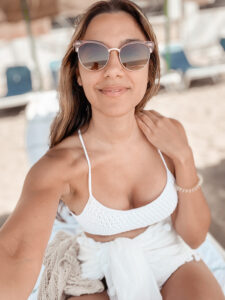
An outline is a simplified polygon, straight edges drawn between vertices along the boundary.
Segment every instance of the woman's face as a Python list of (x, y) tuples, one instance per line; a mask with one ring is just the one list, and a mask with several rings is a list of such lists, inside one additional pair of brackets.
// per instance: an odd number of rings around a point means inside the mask
[[(143, 69), (132, 71), (126, 70), (120, 63), (117, 51), (112, 51), (107, 65), (102, 70), (96, 71), (90, 71), (84, 68), (79, 61), (77, 75), (78, 84), (82, 85), (86, 96), (92, 107), (92, 114), (96, 110), (109, 116), (118, 116), (127, 113), (131, 111), (134, 112), (135, 106), (142, 100), (147, 88), (149, 64), (146, 64)], [(125, 12), (121, 12), (100, 14), (92, 19), (82, 40), (91, 40), (100, 41), (110, 48), (119, 48), (129, 40), (132, 39), (137, 39), (142, 41), (146, 40), (145, 36), (132, 16)]]

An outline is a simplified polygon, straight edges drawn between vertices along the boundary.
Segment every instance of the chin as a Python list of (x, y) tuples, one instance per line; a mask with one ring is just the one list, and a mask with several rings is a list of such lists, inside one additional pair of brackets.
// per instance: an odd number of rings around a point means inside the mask
[(109, 117), (121, 117), (127, 114), (131, 114), (130, 113), (134, 114), (135, 110), (135, 107), (123, 108), (121, 107), (117, 108), (119, 107), (115, 108), (108, 109), (104, 111), (101, 110), (103, 114)]

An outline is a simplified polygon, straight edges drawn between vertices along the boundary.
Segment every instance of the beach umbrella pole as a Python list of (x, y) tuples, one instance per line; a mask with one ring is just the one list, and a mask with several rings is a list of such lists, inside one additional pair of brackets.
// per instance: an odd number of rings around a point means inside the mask
[(166, 59), (167, 71), (170, 70), (170, 47), (169, 49), (170, 41), (170, 22), (169, 13), (168, 4), (169, 0), (164, 0), (164, 15), (166, 19), (165, 24), (165, 53)]
[(32, 33), (30, 17), (29, 12), (29, 8), (27, 2), (27, 0), (21, 0), (21, 6), (22, 14), (23, 14), (26, 25), (28, 37), (30, 42), (31, 51), (31, 55), (34, 62), (35, 70), (35, 72), (38, 78), (39, 83), (38, 90), (43, 90), (43, 82), (42, 78), (38, 61), (37, 57), (36, 50), (35, 40)]

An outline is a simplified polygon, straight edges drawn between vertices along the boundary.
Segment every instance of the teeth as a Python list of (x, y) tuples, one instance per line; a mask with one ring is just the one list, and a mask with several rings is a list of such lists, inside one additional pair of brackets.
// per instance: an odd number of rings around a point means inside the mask
[(122, 90), (120, 89), (116, 89), (118, 90), (103, 90), (106, 92), (118, 92)]

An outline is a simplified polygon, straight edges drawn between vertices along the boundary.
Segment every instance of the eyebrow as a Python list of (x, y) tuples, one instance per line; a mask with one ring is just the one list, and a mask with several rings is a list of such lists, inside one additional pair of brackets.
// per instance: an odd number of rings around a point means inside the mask
[(140, 39), (125, 39), (127, 40), (123, 40), (120, 44), (121, 47), (122, 45), (130, 42), (141, 41)]

